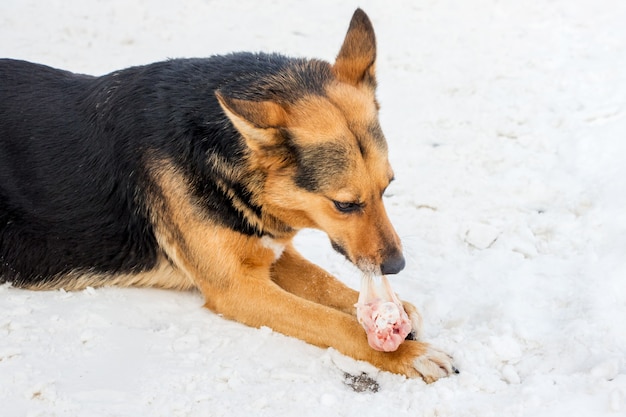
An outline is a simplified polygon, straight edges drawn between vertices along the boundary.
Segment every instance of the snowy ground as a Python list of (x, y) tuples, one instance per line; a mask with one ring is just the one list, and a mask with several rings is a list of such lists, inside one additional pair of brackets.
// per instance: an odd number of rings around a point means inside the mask
[[(0, 286), (0, 416), (38, 416), (405, 416), (605, 416), (626, 415), (626, 78), (626, 2), (618, 0), (558, 1), (475, 0), (469, 1), (298, 1), (169, 1), (3, 0), (0, 4), (0, 56), (31, 60), (91, 75), (171, 57), (211, 55), (236, 50), (260, 50), (334, 59), (355, 6), (361, 5), (372, 18), (379, 40), (379, 99), (396, 175), (386, 206), (405, 244), (409, 266), (392, 280), (395, 290), (423, 310), (427, 338), (454, 355), (462, 374), (431, 384), (373, 371), (330, 350), (322, 350), (264, 329), (257, 330), (224, 320), (201, 308), (202, 299), (195, 293), (109, 288), (70, 293), (60, 292), (35, 293)], [(359, 274), (331, 249), (324, 235), (306, 231), (297, 244), (306, 255), (357, 288)], [(343, 383), (343, 371), (369, 370), (381, 386), (379, 393), (356, 393)]]

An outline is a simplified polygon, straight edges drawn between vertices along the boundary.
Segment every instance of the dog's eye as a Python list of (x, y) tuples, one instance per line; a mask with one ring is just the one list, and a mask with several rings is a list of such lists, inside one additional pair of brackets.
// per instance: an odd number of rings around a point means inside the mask
[(362, 205), (356, 202), (345, 202), (333, 201), (335, 206), (337, 210), (343, 213), (352, 213), (361, 210), (362, 206)]

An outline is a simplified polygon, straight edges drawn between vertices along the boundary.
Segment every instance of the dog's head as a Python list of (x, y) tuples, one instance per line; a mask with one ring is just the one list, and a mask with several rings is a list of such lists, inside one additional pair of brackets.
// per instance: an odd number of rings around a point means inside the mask
[(250, 151), (248, 160), (252, 168), (264, 172), (264, 185), (257, 197), (265, 213), (278, 219), (294, 229), (309, 227), (321, 229), (328, 234), (334, 248), (365, 272), (391, 274), (399, 272), (404, 266), (401, 243), (387, 216), (381, 197), (394, 175), (387, 156), (387, 145), (378, 121), (378, 104), (375, 97), (375, 68), (376, 46), (373, 28), (366, 14), (360, 9), (354, 13), (345, 39), (334, 64), (313, 60), (294, 60), (282, 70), (257, 82), (262, 100), (242, 98), (221, 90), (216, 93), (223, 110), (245, 139)]

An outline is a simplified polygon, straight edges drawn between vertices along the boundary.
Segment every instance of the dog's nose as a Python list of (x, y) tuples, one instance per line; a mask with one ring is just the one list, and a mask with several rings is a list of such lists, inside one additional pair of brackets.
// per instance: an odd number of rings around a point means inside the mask
[(402, 254), (398, 253), (397, 255), (387, 258), (380, 266), (382, 274), (387, 275), (392, 274), (396, 274), (403, 270), (405, 266), (405, 260)]

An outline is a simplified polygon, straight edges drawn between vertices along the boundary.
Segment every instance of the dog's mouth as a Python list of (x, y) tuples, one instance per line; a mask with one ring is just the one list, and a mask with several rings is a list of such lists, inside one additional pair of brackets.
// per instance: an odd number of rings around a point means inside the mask
[(348, 255), (347, 252), (343, 246), (339, 243), (333, 240), (331, 240), (331, 245), (334, 250), (348, 259), (348, 260), (352, 262), (352, 261)]
[(358, 257), (354, 259), (350, 256), (344, 246), (340, 243), (331, 239), (331, 245), (335, 251), (344, 256), (349, 261), (356, 266), (363, 272), (372, 276), (389, 275), (396, 274), (403, 270), (405, 266), (405, 259), (401, 251), (395, 250), (390, 250), (389, 253), (384, 256), (382, 261), (380, 264), (368, 257)]
[(334, 250), (345, 257), (348, 261), (355, 265), (358, 269), (367, 274), (373, 276), (379, 276), (382, 274), (381, 267), (371, 260), (364, 257), (358, 257), (355, 262), (348, 254), (347, 250), (339, 243), (331, 239), (331, 245)]

